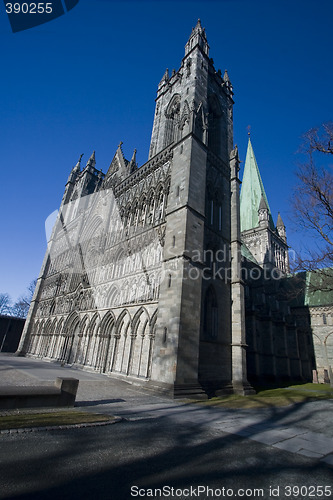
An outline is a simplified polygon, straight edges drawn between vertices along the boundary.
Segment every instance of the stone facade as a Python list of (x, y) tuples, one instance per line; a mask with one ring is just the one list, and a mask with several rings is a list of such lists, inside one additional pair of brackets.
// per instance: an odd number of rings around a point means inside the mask
[(333, 383), (333, 376), (332, 372), (333, 362), (333, 305), (327, 305), (323, 306), (309, 307), (311, 325), (316, 363), (316, 369), (319, 383), (326, 383), (330, 382)]
[[(71, 172), (37, 285), (20, 348), (20, 352), (90, 368), (135, 381), (171, 393), (200, 393), (204, 385), (230, 391), (233, 379), (246, 380), (246, 371), (233, 377), (232, 366), (231, 290), (227, 277), (230, 262), (231, 198), (229, 157), (233, 146), (233, 91), (228, 75), (215, 70), (204, 31), (199, 20), (187, 43), (180, 69), (169, 74), (167, 69), (158, 87), (149, 161), (138, 169), (134, 153), (131, 161), (125, 160), (120, 143), (106, 175), (96, 169), (94, 153), (81, 171), (81, 159)], [(214, 262), (219, 251), (223, 257)], [(236, 351), (245, 350), (240, 344)], [(244, 354), (235, 352), (235, 358)]]
[[(175, 396), (201, 396), (233, 391), (244, 395), (253, 392), (248, 379), (310, 378), (313, 364), (311, 351), (302, 347), (307, 341), (291, 312), (275, 314), (273, 306), (267, 306), (267, 284), (253, 283), (242, 276), (243, 269), (278, 270), (283, 276), (288, 269), (285, 229), (278, 219), (277, 229), (271, 226), (268, 204), (253, 202), (255, 226), (241, 229), (241, 211), (238, 150), (233, 143), (233, 90), (228, 75), (215, 70), (204, 30), (198, 20), (185, 47), (185, 55), (178, 71), (165, 72), (158, 88), (148, 162), (138, 168), (135, 150), (130, 161), (124, 158), (121, 142), (105, 175), (97, 169), (94, 152), (83, 169), (80, 159), (69, 175), (59, 212), (48, 246), (18, 351), (22, 355), (34, 356), (101, 372)], [(250, 242), (259, 240), (260, 252)]]

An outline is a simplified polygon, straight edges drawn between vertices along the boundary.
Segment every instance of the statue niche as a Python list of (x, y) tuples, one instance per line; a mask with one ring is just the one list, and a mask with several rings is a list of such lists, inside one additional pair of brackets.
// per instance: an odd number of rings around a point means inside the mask
[(176, 133), (180, 119), (180, 94), (175, 94), (171, 99), (169, 103), (165, 112), (166, 120), (164, 139), (164, 148), (171, 144), (176, 140)]

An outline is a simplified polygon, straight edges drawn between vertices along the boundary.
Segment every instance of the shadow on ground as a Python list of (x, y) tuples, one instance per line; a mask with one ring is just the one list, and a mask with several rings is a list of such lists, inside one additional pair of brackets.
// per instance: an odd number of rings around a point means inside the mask
[[(168, 486), (178, 489), (194, 487), (201, 485), (214, 489), (229, 488), (236, 492), (239, 488), (263, 490), (262, 498), (269, 499), (269, 487), (280, 487), (280, 493), (273, 498), (286, 498), (284, 490), (285, 485), (302, 485), (306, 487), (320, 484), (331, 485), (332, 469), (319, 462), (267, 446), (245, 438), (224, 433), (217, 421), (221, 419), (221, 412), (213, 408), (202, 408), (185, 405), (176, 407), (170, 406), (170, 412), (166, 415), (145, 418), (143, 411), (140, 420), (125, 421), (106, 427), (44, 432), (17, 436), (8, 436), (3, 442), (1, 448), (2, 457), (0, 498), (31, 499), (37, 500), (108, 499), (126, 500), (131, 498), (131, 486), (154, 489)], [(287, 421), (300, 425), (302, 418), (302, 404), (281, 409), (271, 408), (263, 420), (263, 424)], [(247, 425), (243, 428), (253, 437), (258, 431), (258, 426)], [(229, 410), (225, 415), (237, 420), (238, 410)], [(160, 498), (147, 492), (139, 498)], [(198, 498), (217, 498), (217, 496), (205, 494)], [(189, 498), (185, 494), (176, 498)], [(311, 411), (316, 412), (315, 405)]]

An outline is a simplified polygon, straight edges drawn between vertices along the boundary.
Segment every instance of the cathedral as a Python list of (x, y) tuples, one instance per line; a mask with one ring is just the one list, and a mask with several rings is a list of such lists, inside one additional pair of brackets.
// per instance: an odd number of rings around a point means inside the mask
[(96, 168), (95, 151), (83, 167), (81, 157), (70, 173), (56, 221), (51, 235), (18, 351), (20, 355), (34, 356), (104, 373), (173, 397), (201, 396), (228, 393), (250, 394), (254, 392), (251, 383), (261, 379), (308, 379), (312, 377), (313, 360), (309, 327), (296, 322), (288, 304), (278, 301), (276, 288), (289, 271), (286, 231), (280, 215), (274, 223), (250, 139), (246, 158), (241, 195), (239, 178), (240, 160), (233, 139), (233, 89), (228, 74), (215, 69), (204, 30), (199, 19), (185, 46), (185, 53), (178, 71), (165, 72), (158, 86), (148, 162), (138, 167), (135, 150), (130, 160), (125, 158), (120, 142), (106, 174)]

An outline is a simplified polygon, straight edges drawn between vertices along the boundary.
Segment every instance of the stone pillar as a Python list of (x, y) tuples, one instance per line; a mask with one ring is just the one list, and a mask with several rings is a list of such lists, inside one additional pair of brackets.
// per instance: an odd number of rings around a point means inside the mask
[(243, 395), (254, 394), (255, 392), (247, 380), (246, 350), (245, 333), (245, 310), (244, 287), (241, 275), (241, 249), (240, 226), (240, 208), (239, 193), (240, 189), (239, 170), (239, 162), (240, 164), (237, 145), (230, 155), (231, 181), (231, 299), (232, 303), (231, 314), (232, 342), (231, 346), (232, 356), (232, 383), (234, 392)]

